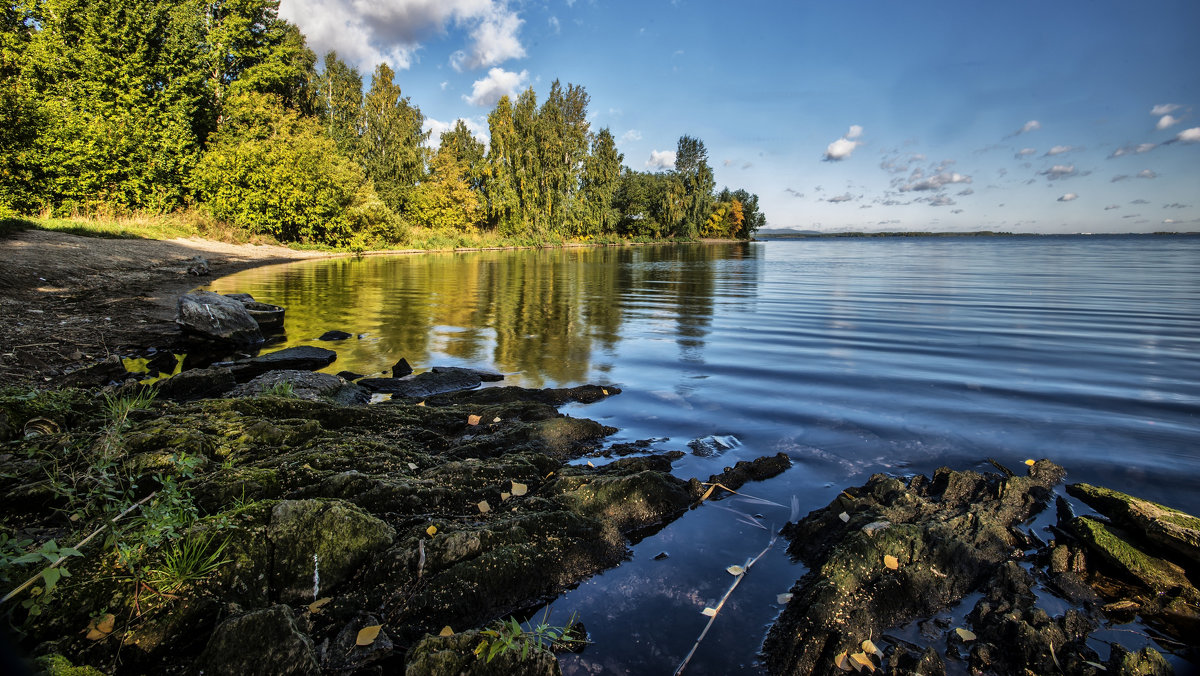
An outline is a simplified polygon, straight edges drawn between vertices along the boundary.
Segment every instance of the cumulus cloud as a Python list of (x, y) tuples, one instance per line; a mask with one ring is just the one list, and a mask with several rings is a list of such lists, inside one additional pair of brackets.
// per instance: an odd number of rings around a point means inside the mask
[(1137, 144), (1139, 145), (1128, 144), (1114, 151), (1109, 157), (1114, 158), (1134, 154), (1142, 154), (1150, 151), (1156, 148), (1158, 144), (1152, 143)]
[(1013, 132), (1009, 137), (1017, 136), (1034, 131), (1040, 130), (1041, 126), (1040, 122), (1036, 120), (1030, 120), (1024, 124), (1021, 128)]
[(561, 33), (561, 24), (556, 16), (551, 16), (548, 21), (549, 28), (556, 34)]
[(1145, 169), (1137, 173), (1137, 178), (1150, 179), (1157, 178), (1157, 174), (1153, 171), (1148, 169)]
[(444, 122), (430, 117), (426, 117), (422, 127), (424, 131), (429, 132), (429, 145), (436, 148), (440, 141), (441, 134), (451, 130), (456, 126), (457, 122), (461, 120), (476, 139), (486, 144), (489, 139), (489, 132), (485, 119), (458, 118), (449, 122)]
[(804, 194), (792, 188), (786, 188), (784, 192), (790, 195), (795, 198), (803, 198)]
[(1022, 159), (1034, 155), (1037, 151), (1033, 148), (1023, 148), (1015, 154), (1015, 158)]
[(672, 150), (652, 150), (649, 158), (644, 165), (648, 168), (662, 170), (673, 168), (676, 160), (676, 151)]
[(504, 70), (497, 67), (489, 70), (487, 76), (473, 83), (471, 95), (463, 95), (463, 100), (474, 105), (484, 107), (493, 107), (504, 95), (514, 99), (524, 84), (528, 77), (528, 71), (523, 70), (519, 73)]
[(411, 67), (415, 55), (425, 41), (443, 38), (450, 27), (462, 28), (469, 36), (469, 43), (452, 57), (452, 66), (473, 68), (497, 65), (508, 59), (521, 58), (526, 54), (517, 34), (523, 22), (506, 0), (391, 0), (387, 2), (368, 2), (361, 0), (289, 0), (281, 4), (279, 15), (299, 26), (306, 36), (309, 46), (319, 54), (335, 49), (342, 59), (369, 73), (377, 63), (386, 61), (399, 71)]
[(1121, 208), (1120, 205), (1114, 205), (1108, 205), (1104, 207), (1104, 211), (1119, 209)]
[(1048, 180), (1057, 180), (1074, 176), (1078, 173), (1074, 165), (1055, 165), (1048, 169), (1038, 173), (1047, 176)]
[(1154, 106), (1151, 110), (1150, 114), (1154, 116), (1160, 116), (1168, 114), (1180, 109), (1182, 106), (1179, 104), (1159, 104)]
[(919, 171), (913, 174), (919, 180), (913, 180), (908, 183), (899, 187), (900, 192), (917, 191), (929, 191), (938, 190), (949, 184), (972, 183), (972, 177), (954, 172), (943, 172), (927, 177), (919, 176)]
[(974, 190), (971, 188), (967, 188), (958, 192), (956, 196), (968, 196), (974, 194)]
[(620, 136), (620, 142), (629, 142), (641, 140), (643, 137), (641, 131), (634, 129), (630, 129)]
[(1156, 124), (1156, 129), (1160, 130), (1164, 130), (1179, 123), (1180, 119), (1168, 114), (1169, 115), (1163, 115)]
[(829, 144), (823, 158), (826, 161), (840, 161), (850, 157), (851, 153), (863, 142), (854, 140), (862, 136), (863, 128), (858, 125), (851, 125), (848, 132), (841, 138)]
[(834, 203), (840, 203), (852, 201), (854, 199), (852, 195), (848, 192), (841, 195), (833, 196), (828, 198), (823, 201)]
[(1059, 197), (1057, 201), (1064, 202), (1074, 201), (1074, 200), (1078, 199), (1078, 195), (1074, 193), (1067, 193)]
[(1176, 136), (1175, 141), (1187, 143), (1195, 143), (1200, 142), (1200, 127), (1192, 127), (1181, 132)]
[(1045, 156), (1054, 156), (1066, 153), (1077, 149), (1073, 146), (1067, 145), (1055, 145), (1045, 153)]
[(956, 204), (955, 200), (943, 195), (942, 195), (932, 197), (927, 200), (931, 206), (951, 206)]

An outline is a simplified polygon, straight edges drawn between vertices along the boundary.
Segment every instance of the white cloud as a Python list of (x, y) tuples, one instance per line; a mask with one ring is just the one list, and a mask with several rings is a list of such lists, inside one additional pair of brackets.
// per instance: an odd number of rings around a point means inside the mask
[(852, 195), (848, 192), (841, 195), (833, 196), (826, 199), (825, 201), (832, 203), (840, 203), (852, 201), (854, 199)]
[(489, 131), (486, 123), (486, 119), (458, 118), (449, 122), (440, 121), (430, 117), (426, 117), (422, 127), (424, 131), (430, 132), (427, 145), (435, 150), (440, 144), (440, 137), (442, 133), (452, 130), (460, 119), (476, 139), (485, 144), (489, 141)]
[(919, 179), (899, 187), (900, 192), (917, 191), (927, 191), (938, 190), (948, 184), (971, 183), (972, 177), (954, 172), (942, 172), (926, 178), (921, 178), (918, 172), (914, 172), (913, 176)]
[(1048, 169), (1039, 173), (1039, 175), (1045, 175), (1050, 180), (1056, 180), (1073, 176), (1077, 173), (1076, 169), (1074, 165), (1055, 165)]
[(1040, 122), (1036, 120), (1029, 120), (1021, 128), (1009, 135), (1011, 137), (1034, 131), (1040, 130), (1041, 126)]
[(1121, 208), (1120, 205), (1112, 204), (1114, 205), (1109, 205), (1104, 207), (1104, 211), (1119, 209)]
[(463, 100), (476, 106), (493, 107), (504, 95), (514, 99), (528, 77), (528, 71), (523, 70), (519, 73), (504, 70), (497, 67), (489, 70), (487, 76), (473, 83), (471, 96), (464, 95)]
[(556, 34), (561, 34), (561, 24), (556, 16), (551, 16), (548, 21), (548, 23), (552, 31)]
[(1200, 127), (1193, 127), (1180, 132), (1177, 136), (1175, 140), (1180, 142), (1189, 143), (1193, 143), (1200, 142)]
[(1036, 149), (1032, 148), (1024, 148), (1016, 153), (1015, 157), (1019, 159), (1031, 156), (1037, 153)]
[(1137, 173), (1137, 178), (1152, 179), (1157, 178), (1157, 175), (1153, 170), (1145, 169)]
[(1044, 154), (1047, 156), (1054, 156), (1066, 153), (1076, 149), (1074, 146), (1064, 145), (1055, 145)]
[(1167, 114), (1162, 116), (1156, 124), (1156, 129), (1160, 130), (1164, 130), (1179, 123), (1181, 120), (1171, 115)]
[(1059, 197), (1057, 201), (1064, 202), (1074, 201), (1074, 200), (1078, 199), (1078, 195), (1074, 193), (1067, 193)]
[(643, 137), (641, 132), (635, 129), (631, 129), (622, 134), (619, 140), (622, 142), (629, 142), (641, 140)]
[(278, 15), (300, 26), (310, 46), (318, 55), (335, 49), (341, 58), (364, 72), (370, 72), (376, 64), (386, 61), (399, 71), (411, 67), (417, 52), (425, 41), (443, 38), (451, 26), (469, 31), (470, 43), (457, 53), (454, 65), (472, 67), (497, 65), (505, 60), (526, 55), (517, 35), (523, 22), (507, 0), (391, 0), (384, 2), (361, 0), (285, 0), (280, 7)]
[(1159, 116), (1166, 115), (1175, 111), (1183, 107), (1179, 104), (1160, 104), (1154, 106), (1151, 110), (1150, 114), (1154, 116)]
[(860, 141), (852, 140), (861, 137), (864, 129), (859, 125), (851, 125), (847, 133), (841, 138), (829, 144), (823, 158), (826, 161), (840, 161), (850, 157), (851, 153), (862, 143)]
[(649, 158), (644, 165), (648, 168), (662, 170), (674, 168), (676, 157), (676, 151), (670, 150), (658, 151), (660, 150), (652, 150)]
[(1151, 143), (1144, 143), (1137, 145), (1129, 144), (1115, 150), (1109, 157), (1114, 158), (1132, 154), (1142, 154), (1150, 151), (1156, 148), (1159, 144)]

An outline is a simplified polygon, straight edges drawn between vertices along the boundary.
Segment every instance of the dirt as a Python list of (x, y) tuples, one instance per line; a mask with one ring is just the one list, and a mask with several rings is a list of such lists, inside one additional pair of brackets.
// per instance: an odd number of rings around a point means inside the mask
[[(46, 383), (65, 372), (97, 362), (131, 347), (165, 346), (177, 339), (178, 331), (173, 323), (178, 295), (218, 277), (261, 265), (310, 258), (329, 257), (328, 253), (299, 251), (279, 246), (235, 244), (198, 239), (153, 240), (88, 238), (57, 232), (31, 230), (0, 239), (0, 385)], [(208, 261), (210, 276), (196, 276), (188, 273), (189, 264), (196, 255)]]

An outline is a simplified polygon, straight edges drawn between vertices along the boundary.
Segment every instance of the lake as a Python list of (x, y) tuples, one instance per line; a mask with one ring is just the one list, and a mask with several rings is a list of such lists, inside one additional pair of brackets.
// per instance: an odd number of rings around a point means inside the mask
[[(736, 461), (785, 452), (795, 464), (781, 477), (744, 487), (749, 494), (789, 506), (795, 496), (802, 514), (825, 505), (845, 486), (862, 484), (872, 473), (928, 473), (940, 466), (988, 470), (987, 457), (1016, 468), (1027, 458), (1049, 458), (1068, 469), (1068, 481), (1098, 483), (1200, 515), (1200, 236), (1020, 236), (1008, 237), (817, 239), (747, 243), (473, 252), (311, 261), (254, 269), (215, 281), (209, 288), (222, 293), (243, 292), (287, 308), (287, 340), (269, 349), (316, 343), (340, 354), (328, 372), (380, 373), (403, 357), (419, 370), (435, 365), (474, 366), (510, 374), (505, 383), (536, 387), (614, 383), (624, 392), (596, 404), (562, 409), (621, 428), (613, 442), (655, 438), (654, 449), (688, 451), (687, 441), (709, 435), (732, 436), (739, 443), (717, 458), (689, 455), (675, 465), (677, 476), (705, 478)], [(565, 673), (671, 673), (708, 620), (699, 611), (719, 598), (732, 580), (724, 568), (758, 554), (789, 516), (789, 508), (735, 499), (704, 505), (634, 545), (632, 560), (579, 586), (552, 604), (552, 621), (578, 611), (595, 642), (580, 655), (562, 658)], [(806, 569), (789, 561), (781, 541), (747, 575), (689, 665), (688, 674), (759, 673), (754, 660), (766, 628), (780, 609), (776, 600)], [(364, 335), (337, 343), (314, 340), (331, 328)]]

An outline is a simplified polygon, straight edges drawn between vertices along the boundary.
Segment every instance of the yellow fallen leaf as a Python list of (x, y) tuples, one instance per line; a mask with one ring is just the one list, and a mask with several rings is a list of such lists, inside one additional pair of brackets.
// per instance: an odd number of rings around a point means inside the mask
[(455, 632), (452, 629), (448, 624), (441, 629), (439, 633), (439, 637), (446, 637), (453, 636)]
[(777, 603), (781, 604), (785, 604), (789, 602), (793, 597), (793, 593), (783, 593), (777, 595)]
[(587, 461), (587, 463), (586, 463), (588, 467), (593, 467), (594, 469), (595, 465), (590, 461)]
[(742, 566), (735, 564), (728, 567), (726, 569), (731, 575), (738, 576), (744, 574), (745, 570)]
[(1028, 459), (1024, 461), (1027, 466), (1033, 466), (1036, 462), (1032, 459)]
[(881, 659), (883, 658), (884, 654), (870, 639), (861, 642), (861, 647), (864, 653), (872, 653)]
[(426, 529), (426, 533), (431, 537), (436, 534), (438, 530), (435, 525), (431, 525)]
[(356, 638), (356, 645), (361, 646), (369, 646), (376, 640), (383, 625), (371, 625), (360, 629)]
[(310, 613), (318, 613), (322, 607), (329, 603), (333, 599), (330, 597), (324, 597), (313, 602), (308, 605), (308, 609)]
[(480, 512), (484, 514), (488, 513), (491, 508), (487, 501), (485, 500), (478, 503), (477, 506)]
[(88, 640), (97, 641), (111, 634), (115, 625), (115, 616), (110, 613), (94, 619), (88, 626), (88, 632), (86, 637)]
[(425, 407), (426, 406), (426, 402), (424, 400), (420, 402), (415, 406)]
[(861, 652), (850, 655), (848, 658), (851, 666), (857, 671), (861, 671), (865, 669), (873, 674), (876, 668), (874, 664), (866, 654)]
[(717, 609), (710, 607), (706, 607), (702, 610), (702, 614), (709, 617), (713, 617), (717, 615), (718, 611)]
[(609, 391), (605, 388), (602, 388), (602, 393), (604, 396), (608, 396), (609, 395)]
[(408, 462), (410, 463), (407, 463), (408, 468), (412, 471), (416, 471), (419, 467), (414, 463)]
[(965, 642), (976, 640), (977, 637), (975, 633), (965, 628), (960, 627), (955, 630), (959, 637)]
[(544, 478), (545, 479), (547, 479), (554, 475), (555, 473), (554, 471), (550, 471)]
[(501, 418), (497, 416), (492, 420), (493, 423), (497, 423), (501, 422)]
[(716, 486), (714, 485), (710, 486), (700, 498), (700, 502), (707, 500), (711, 496), (714, 491)]
[(883, 557), (883, 562), (886, 568), (893, 570), (897, 570), (899, 566), (899, 562), (897, 558), (888, 554)]
[(850, 518), (849, 514), (847, 512), (843, 512), (838, 515), (840, 520), (843, 522), (847, 522), (851, 519)]
[(514, 496), (523, 496), (527, 494), (528, 488), (527, 484), (520, 483), (513, 481), (511, 494)]
[(511, 494), (506, 492), (501, 492), (500, 496), (502, 501), (507, 501), (511, 496)]
[(474, 426), (478, 425), (481, 420), (481, 416), (472, 414), (468, 416), (468, 420), (467, 421), (469, 425)]
[(846, 672), (852, 671), (855, 669), (850, 665), (847, 652), (844, 651), (835, 656), (835, 666), (839, 669)]

